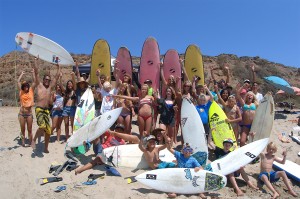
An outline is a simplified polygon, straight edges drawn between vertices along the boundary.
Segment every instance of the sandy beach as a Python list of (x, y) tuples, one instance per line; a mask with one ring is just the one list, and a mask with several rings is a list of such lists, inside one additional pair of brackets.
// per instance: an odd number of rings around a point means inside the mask
[[(65, 145), (55, 141), (56, 137), (55, 133), (51, 137), (49, 148), (50, 154), (42, 153), (43, 149), (43, 136), (41, 139), (41, 143), (37, 144), (37, 150), (42, 152), (33, 153), (31, 147), (21, 147), (19, 140), (20, 129), (17, 117), (19, 107), (0, 107), (0, 158), (1, 162), (0, 177), (0, 192), (1, 198), (100, 198), (149, 198), (153, 199), (158, 198), (166, 198), (167, 194), (152, 189), (143, 185), (138, 182), (128, 184), (124, 178), (137, 175), (145, 171), (142, 170), (134, 171), (124, 168), (117, 168), (123, 177), (107, 176), (102, 179), (98, 179), (96, 185), (76, 187), (73, 186), (85, 181), (90, 173), (97, 174), (105, 172), (104, 166), (97, 166), (92, 169), (75, 176), (74, 171), (70, 172), (64, 170), (60, 175), (64, 180), (60, 182), (50, 183), (42, 186), (36, 183), (36, 178), (53, 177), (48, 172), (50, 166), (53, 161), (61, 164), (66, 161), (64, 154)], [(300, 150), (300, 146), (296, 143), (292, 141), (289, 143), (281, 143), (276, 134), (284, 132), (288, 135), (291, 131), (292, 127), (298, 124), (294, 122), (300, 114), (287, 114), (277, 111), (272, 133), (270, 139), (278, 145), (278, 151), (276, 155), (280, 156), (284, 148), (288, 149), (287, 159), (300, 164), (300, 157), (296, 156)], [(245, 182), (240, 177), (236, 179), (243, 192), (245, 192), (245, 196), (240, 198), (271, 198), (271, 193), (265, 186), (261, 187), (266, 191), (261, 190), (256, 191), (247, 187)], [(260, 163), (255, 164), (250, 164), (246, 166), (246, 170), (252, 182), (257, 186)], [(230, 182), (227, 187), (214, 193), (218, 198), (231, 198), (236, 197)], [(281, 198), (291, 198), (281, 179), (275, 186), (275, 189), (281, 194)], [(94, 157), (92, 149), (87, 154), (77, 157), (81, 164), (86, 164)], [(66, 185), (67, 189), (59, 193), (52, 191), (59, 185)], [(300, 196), (300, 185), (292, 181), (293, 190)], [(198, 195), (180, 195), (176, 198), (198, 198)], [(37, 127), (35, 118), (34, 117), (33, 134), (36, 131)], [(137, 126), (133, 124), (133, 132), (138, 132)], [(64, 135), (64, 129), (61, 133)], [(65, 125), (62, 125), (63, 130)]]

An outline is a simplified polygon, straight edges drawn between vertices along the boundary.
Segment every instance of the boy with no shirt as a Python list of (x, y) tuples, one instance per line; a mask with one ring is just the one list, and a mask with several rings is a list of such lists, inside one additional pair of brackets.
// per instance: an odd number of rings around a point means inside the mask
[(35, 58), (34, 70), (35, 80), (35, 84), (37, 88), (37, 101), (35, 110), (36, 114), (37, 123), (39, 127), (37, 130), (31, 145), (34, 150), (36, 148), (35, 143), (36, 143), (36, 139), (41, 136), (42, 133), (44, 133), (45, 143), (44, 151), (45, 153), (49, 153), (48, 148), (49, 141), (51, 133), (50, 117), (49, 105), (50, 107), (51, 91), (54, 86), (55, 86), (60, 74), (60, 67), (57, 63), (57, 72), (54, 80), (51, 83), (51, 79), (50, 75), (44, 75), (43, 80), (43, 82), (40, 82), (39, 76), (39, 72), (37, 62), (38, 58)]

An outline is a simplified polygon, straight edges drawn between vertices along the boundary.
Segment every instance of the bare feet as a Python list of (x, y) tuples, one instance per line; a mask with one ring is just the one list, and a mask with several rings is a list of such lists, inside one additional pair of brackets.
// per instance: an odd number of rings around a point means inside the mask
[(249, 181), (248, 183), (247, 183), (249, 187), (255, 189), (255, 190), (259, 190), (259, 188), (258, 187), (254, 185)]
[(49, 150), (48, 149), (44, 149), (44, 153), (49, 153)]
[(205, 199), (207, 198), (205, 194), (204, 193), (200, 193), (199, 196), (200, 198)]
[(178, 196), (174, 193), (169, 193), (168, 196), (168, 198), (176, 198)]
[(239, 189), (237, 190), (236, 191), (237, 196), (243, 196), (245, 194)]
[(291, 191), (288, 191), (288, 193), (295, 197), (297, 197), (297, 192), (296, 194), (293, 190), (289, 190)]
[(275, 192), (272, 198), (275, 199), (279, 197), (280, 195), (276, 192)]

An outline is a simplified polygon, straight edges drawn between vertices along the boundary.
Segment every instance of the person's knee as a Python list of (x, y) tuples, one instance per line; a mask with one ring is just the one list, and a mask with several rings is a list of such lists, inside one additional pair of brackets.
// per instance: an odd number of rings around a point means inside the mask
[(262, 175), (261, 179), (264, 183), (265, 182), (269, 181), (267, 176), (266, 175)]

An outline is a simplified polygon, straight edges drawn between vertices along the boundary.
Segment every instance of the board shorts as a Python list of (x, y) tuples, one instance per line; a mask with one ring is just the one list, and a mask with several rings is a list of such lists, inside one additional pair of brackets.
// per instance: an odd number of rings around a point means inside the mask
[(277, 182), (279, 179), (280, 178), (276, 178), (276, 173), (278, 172), (274, 171), (269, 172), (271, 173), (265, 172), (261, 172), (258, 177), (260, 181), (260, 183), (264, 184), (264, 183), (261, 179), (263, 175), (266, 175), (267, 176), (269, 181), (272, 183)]
[(62, 117), (63, 110), (52, 110), (52, 112), (51, 116), (54, 117)]
[(50, 117), (49, 119), (50, 113), (50, 112), (47, 108), (43, 108), (38, 106), (35, 109), (36, 117), (37, 121), (37, 125), (38, 125), (40, 129), (44, 129), (45, 132), (50, 135), (51, 134)]
[(163, 162), (160, 162), (157, 168), (157, 169), (170, 168), (175, 168), (176, 166), (176, 164), (172, 162), (167, 162), (161, 161)]
[(76, 108), (76, 106), (65, 106), (63, 109), (63, 111), (62, 116), (66, 116), (73, 117), (75, 116)]

